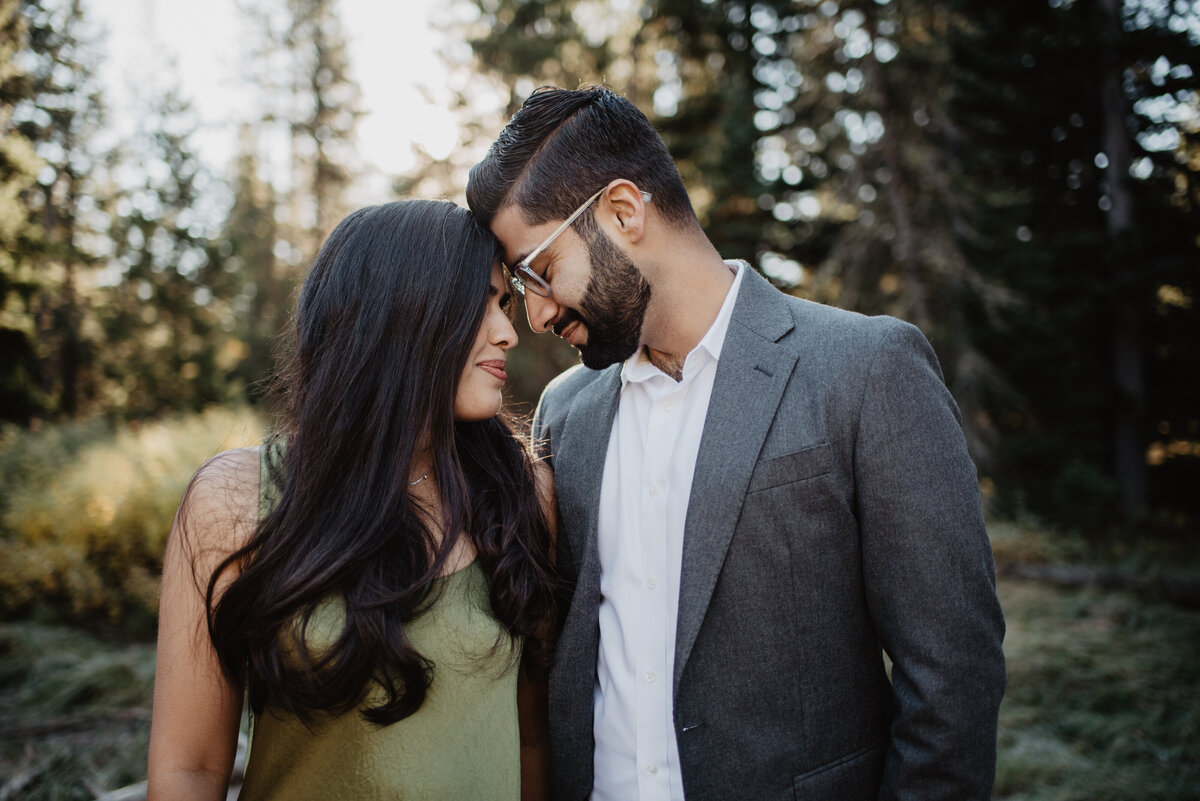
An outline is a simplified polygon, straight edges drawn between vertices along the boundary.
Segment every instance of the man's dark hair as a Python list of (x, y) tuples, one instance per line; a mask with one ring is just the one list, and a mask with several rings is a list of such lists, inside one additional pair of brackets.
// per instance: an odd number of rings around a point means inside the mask
[(603, 87), (586, 87), (574, 91), (544, 86), (533, 93), (504, 128), (484, 158), (470, 170), (466, 195), (471, 211), (487, 226), (506, 205), (516, 202), (527, 225), (565, 219), (592, 194), (615, 179), (626, 178), (653, 195), (654, 206), (664, 218), (684, 225), (696, 219), (681, 177), (662, 140), (645, 115), (628, 100)]

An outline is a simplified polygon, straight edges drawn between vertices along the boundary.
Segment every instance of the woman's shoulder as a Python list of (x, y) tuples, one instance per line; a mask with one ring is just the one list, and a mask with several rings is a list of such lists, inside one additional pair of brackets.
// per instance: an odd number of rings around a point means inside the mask
[(238, 549), (248, 542), (257, 526), (259, 498), (261, 446), (250, 446), (221, 452), (208, 460), (196, 471), (186, 491), (179, 510), (179, 521), (189, 533), (204, 540), (208, 545), (231, 551)]
[(242, 492), (257, 493), (262, 451), (262, 446), (255, 445), (233, 449), (218, 453), (202, 464), (193, 477), (193, 485), (207, 493), (219, 490), (225, 493), (241, 494)]

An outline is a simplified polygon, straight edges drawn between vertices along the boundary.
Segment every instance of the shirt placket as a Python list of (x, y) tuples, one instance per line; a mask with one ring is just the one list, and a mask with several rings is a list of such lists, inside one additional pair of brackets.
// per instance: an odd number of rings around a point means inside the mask
[(643, 423), (644, 438), (640, 520), (643, 574), (640, 579), (645, 611), (639, 627), (635, 680), (637, 687), (637, 728), (639, 768), (639, 794), (642, 799), (669, 799), (670, 789), (666, 743), (668, 738), (670, 677), (665, 667), (666, 648), (673, 647), (673, 643), (664, 644), (670, 626), (667, 616), (669, 605), (663, 595), (667, 588), (664, 580), (667, 564), (666, 541), (668, 482), (672, 446), (678, 433), (677, 415), (671, 415), (672, 406), (663, 402), (661, 388), (654, 385), (665, 378), (650, 379), (644, 388), (648, 396), (648, 413)]

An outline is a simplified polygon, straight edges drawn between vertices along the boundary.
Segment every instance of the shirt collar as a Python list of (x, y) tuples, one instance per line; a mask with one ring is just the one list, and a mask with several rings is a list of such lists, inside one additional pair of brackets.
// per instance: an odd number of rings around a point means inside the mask
[[(725, 264), (734, 274), (734, 280), (715, 319), (706, 333), (685, 359), (681, 384), (686, 382), (709, 360), (718, 362), (744, 272), (750, 266), (743, 260), (726, 260)], [(623, 387), (630, 382), (641, 382), (665, 374), (650, 362), (644, 348), (640, 348), (622, 364), (621, 379)]]

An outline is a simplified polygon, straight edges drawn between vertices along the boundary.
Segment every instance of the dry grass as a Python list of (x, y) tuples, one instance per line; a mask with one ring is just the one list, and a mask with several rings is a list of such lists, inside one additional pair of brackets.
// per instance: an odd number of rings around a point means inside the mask
[(75, 799), (91, 801), (99, 790), (117, 788), (144, 779), (154, 670), (154, 645), (147, 643), (104, 642), (76, 629), (30, 623), (0, 624), (0, 773), (0, 799), (15, 798), (48, 801)]
[(999, 753), (995, 798), (1017, 801), (1110, 801), (1200, 799), (1200, 614), (1127, 593), (1061, 589), (1031, 582), (1001, 582), (1001, 598), (1009, 628), (1004, 649), (1008, 660), (1008, 691), (1001, 709)]
[[(995, 798), (1011, 801), (1181, 801), (1200, 798), (1200, 613), (1125, 593), (1057, 589), (1040, 583), (1003, 580), (999, 589), (1007, 618), (1008, 693), (1002, 708)], [(93, 791), (118, 787), (144, 779), (154, 648), (149, 644), (104, 642), (72, 629), (22, 623), (0, 625), (0, 766), (0, 776), (26, 778), (25, 786), (11, 797), (39, 801), (93, 798)]]
[[(162, 545), (179, 497), (196, 466), (218, 450), (259, 440), (264, 422), (246, 410), (214, 410), (205, 414), (113, 431), (102, 425), (52, 427), (37, 433), (0, 428), (0, 600), (0, 616), (23, 621), (0, 624), (0, 799), (86, 799), (144, 778), (154, 664), (152, 637)], [(1007, 620), (1008, 691), (1001, 713), (996, 798), (1011, 801), (1109, 801), (1200, 798), (1200, 611), (1167, 604), (1142, 582), (1139, 594), (1092, 587), (1062, 589), (1044, 583), (1003, 578), (999, 586)], [(990, 527), (998, 562), (1006, 564), (1054, 563), (1152, 577), (1200, 576), (1200, 551), (1185, 536), (1095, 543), (1077, 535), (1050, 534), (1032, 525), (997, 524)], [(78, 624), (104, 622), (107, 637), (86, 635)]]
[(192, 473), (216, 451), (260, 441), (264, 422), (246, 409), (215, 408), (204, 413), (111, 430), (101, 422), (48, 427), (37, 433), (13, 428), (0, 429), (0, 565), (0, 619), (37, 615), (57, 622), (96, 623), (150, 634), (157, 613), (158, 573), (165, 541), (175, 510)]

